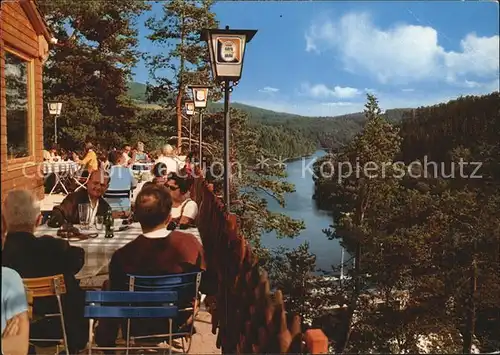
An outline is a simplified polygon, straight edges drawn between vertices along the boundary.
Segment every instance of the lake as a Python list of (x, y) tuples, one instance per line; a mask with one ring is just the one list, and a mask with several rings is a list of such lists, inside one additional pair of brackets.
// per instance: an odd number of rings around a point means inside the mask
[(312, 156), (292, 161), (286, 163), (288, 176), (287, 180), (295, 185), (296, 192), (286, 195), (286, 208), (282, 208), (275, 200), (268, 199), (269, 205), (269, 209), (274, 212), (281, 212), (295, 219), (302, 219), (305, 223), (305, 228), (298, 237), (292, 239), (288, 238), (277, 238), (274, 232), (262, 235), (262, 243), (265, 247), (272, 248), (280, 246), (284, 246), (292, 249), (297, 247), (305, 241), (309, 241), (310, 251), (316, 255), (316, 267), (331, 272), (332, 270), (331, 265), (340, 265), (341, 255), (341, 248), (337, 240), (329, 241), (322, 230), (329, 227), (332, 222), (329, 212), (320, 210), (316, 206), (315, 200), (312, 199), (314, 188), (314, 183), (312, 179), (312, 175), (306, 167), (313, 161), (327, 153), (323, 151), (317, 151)]

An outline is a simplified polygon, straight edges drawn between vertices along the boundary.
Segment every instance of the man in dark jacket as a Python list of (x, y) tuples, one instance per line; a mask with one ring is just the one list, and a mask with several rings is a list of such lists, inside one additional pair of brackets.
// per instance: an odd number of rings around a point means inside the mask
[(109, 176), (104, 170), (97, 170), (92, 173), (86, 185), (86, 189), (82, 188), (66, 196), (60, 205), (54, 207), (47, 225), (51, 227), (56, 228), (65, 223), (79, 224), (79, 216), (78, 205), (81, 204), (86, 203), (90, 204), (91, 213), (93, 218), (95, 215), (104, 216), (110, 207), (108, 203), (102, 197), (107, 189), (110, 181)]
[[(165, 225), (171, 210), (172, 202), (170, 195), (166, 187), (157, 185), (149, 185), (142, 188), (135, 201), (135, 216), (141, 225), (143, 233), (135, 239), (118, 250), (113, 254), (109, 267), (109, 286), (112, 291), (128, 290), (128, 274), (145, 275), (164, 275), (202, 271), (206, 269), (202, 245), (192, 234), (166, 230)], [(121, 320), (100, 320), (96, 333), (96, 341), (99, 346), (108, 347), (114, 346)], [(165, 334), (168, 329), (164, 320), (146, 320), (142, 322), (137, 321), (132, 324), (131, 332), (135, 335), (154, 334)], [(174, 326), (183, 329), (188, 328), (193, 320), (189, 316), (189, 312), (181, 312), (178, 318), (174, 319)], [(180, 301), (193, 306), (194, 298), (188, 296)], [(204, 292), (204, 283), (203, 278), (199, 291)]]
[[(85, 257), (83, 248), (71, 246), (66, 240), (45, 236), (38, 238), (34, 235), (35, 229), (41, 221), (41, 217), (39, 203), (29, 190), (13, 190), (6, 197), (3, 210), (8, 232), (2, 255), (2, 265), (13, 269), (19, 273), (22, 278), (35, 278), (63, 274), (66, 286), (66, 293), (62, 298), (63, 309), (68, 339), (69, 353), (74, 354), (85, 348), (88, 338), (88, 323), (84, 318), (84, 293), (74, 275), (83, 267)], [(62, 338), (60, 322), (57, 317), (42, 320), (34, 323), (30, 330), (30, 338)], [(35, 299), (33, 310), (34, 315), (41, 315), (59, 312), (56, 299), (51, 297)]]

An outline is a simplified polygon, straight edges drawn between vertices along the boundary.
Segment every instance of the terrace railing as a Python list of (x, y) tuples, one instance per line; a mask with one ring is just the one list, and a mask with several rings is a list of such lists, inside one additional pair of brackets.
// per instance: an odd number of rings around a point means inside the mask
[(217, 346), (225, 353), (304, 353), (319, 354), (328, 352), (328, 339), (320, 329), (309, 329), (303, 333), (299, 316), (289, 316), (286, 311), (281, 291), (271, 293), (268, 275), (258, 267), (258, 259), (239, 230), (236, 216), (225, 212), (223, 202), (213, 193), (213, 186), (202, 178), (196, 178), (191, 193), (191, 198), (197, 202), (199, 207), (198, 225), (206, 254), (207, 264), (206, 276), (211, 277), (217, 286), (216, 307), (211, 310), (212, 318), (212, 332), (217, 335)]

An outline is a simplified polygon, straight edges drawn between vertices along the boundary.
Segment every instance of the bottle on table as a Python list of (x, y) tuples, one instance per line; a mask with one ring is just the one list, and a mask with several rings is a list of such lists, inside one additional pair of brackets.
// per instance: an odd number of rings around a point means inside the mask
[(105, 234), (105, 238), (113, 238), (114, 236), (114, 221), (111, 208), (110, 210), (109, 208), (105, 216), (105, 228), (106, 226)]

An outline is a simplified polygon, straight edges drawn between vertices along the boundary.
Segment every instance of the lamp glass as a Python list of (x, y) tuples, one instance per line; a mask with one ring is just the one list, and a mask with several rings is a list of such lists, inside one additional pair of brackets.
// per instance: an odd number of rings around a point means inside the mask
[(192, 90), (192, 94), (194, 101), (194, 106), (197, 108), (204, 108), (207, 106), (208, 96), (208, 88), (197, 87), (193, 87)]
[(48, 105), (48, 109), (50, 114), (53, 115), (60, 115), (62, 108), (62, 103), (60, 102), (49, 102)]
[(186, 114), (189, 115), (193, 115), (195, 111), (195, 107), (194, 102), (193, 102), (189, 101), (191, 102), (186, 102), (185, 105)]
[(241, 76), (246, 39), (246, 34), (235, 34), (211, 33), (211, 45), (212, 49), (211, 54), (212, 64), (215, 64), (217, 79), (222, 80), (239, 80)]

